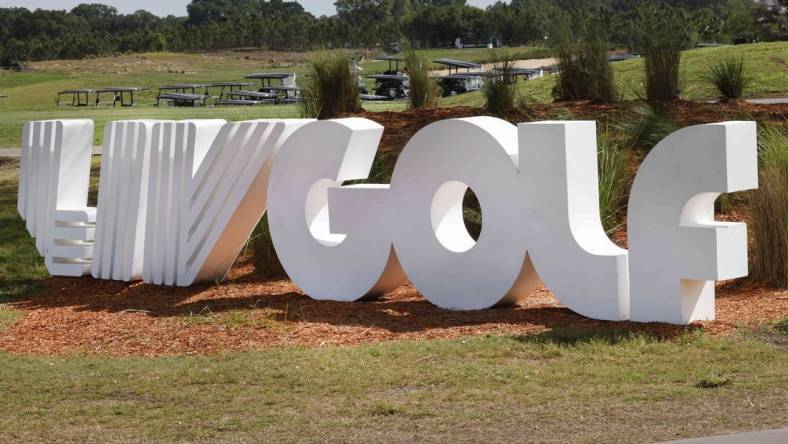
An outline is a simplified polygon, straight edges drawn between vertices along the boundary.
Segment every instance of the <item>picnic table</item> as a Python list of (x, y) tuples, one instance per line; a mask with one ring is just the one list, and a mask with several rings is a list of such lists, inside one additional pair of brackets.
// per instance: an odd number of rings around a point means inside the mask
[(291, 103), (299, 103), (303, 102), (301, 95), (301, 88), (294, 86), (281, 85), (277, 86), (276, 85), (263, 88), (259, 91), (274, 94), (277, 96), (277, 102), (286, 104)]
[(241, 100), (256, 101), (259, 103), (276, 103), (278, 98), (277, 94), (273, 93), (255, 91), (241, 90), (235, 90), (227, 93), (227, 95), (231, 97), (237, 98)]
[[(273, 80), (278, 80), (282, 86), (290, 86), (294, 87), (295, 83), (296, 73), (274, 73), (255, 73), (245, 76), (246, 79), (253, 79), (261, 81), (261, 87), (264, 88), (268, 87), (269, 88), (273, 86), (272, 83)], [(288, 81), (286, 81), (287, 79), (293, 79)]]
[(247, 82), (216, 82), (210, 84), (206, 86), (206, 95), (210, 95), (209, 90), (212, 88), (221, 88), (217, 101), (223, 101), (227, 91), (229, 88), (229, 93), (240, 89), (246, 87), (253, 86), (253, 83)]
[(192, 107), (200, 105), (205, 105), (205, 101), (208, 96), (199, 94), (179, 93), (166, 93), (157, 95), (156, 107), (160, 106), (160, 101), (164, 100), (172, 106), (181, 107)]
[(259, 105), (261, 102), (255, 100), (237, 99), (223, 99), (221, 100), (216, 100), (215, 103), (216, 106), (250, 106)]
[[(255, 79), (261, 81), (261, 88), (257, 91), (265, 93), (271, 93), (277, 95), (276, 103), (299, 103), (303, 101), (300, 96), (301, 90), (296, 84), (296, 73), (271, 72), (273, 73), (264, 72), (251, 74), (246, 76), (247, 79)], [(274, 84), (274, 81), (278, 81), (280, 84)]]
[[(89, 106), (89, 95), (95, 91), (91, 89), (67, 89), (57, 93), (56, 106), (60, 107), (59, 106), (61, 101), (61, 96), (66, 95), (71, 95), (71, 101), (70, 106)], [(84, 101), (82, 100), (84, 97)]]
[(177, 84), (167, 85), (159, 87), (159, 93), (162, 93), (164, 91), (171, 91), (175, 93), (181, 93), (185, 94), (187, 93), (196, 94), (196, 90), (206, 86), (202, 84), (183, 83), (181, 84)]
[[(110, 93), (113, 97), (112, 104), (113, 108), (119, 102), (121, 107), (129, 107), (134, 105), (134, 93), (143, 91), (146, 88), (136, 87), (108, 87), (95, 90), (96, 94), (96, 107), (101, 103), (101, 94)], [(126, 95), (128, 95), (128, 101), (126, 101)]]

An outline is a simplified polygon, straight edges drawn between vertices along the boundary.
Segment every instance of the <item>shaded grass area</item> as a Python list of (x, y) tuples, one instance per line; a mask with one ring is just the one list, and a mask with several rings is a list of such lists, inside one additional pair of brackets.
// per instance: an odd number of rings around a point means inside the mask
[[(0, 319), (10, 319), (12, 315), (2, 304), (11, 301), (16, 297), (30, 291), (33, 287), (33, 281), (41, 279), (47, 276), (43, 261), (35, 249), (34, 241), (28, 234), (24, 223), (17, 213), (18, 171), (19, 164), (17, 160), (0, 158)], [(0, 320), (0, 329), (4, 322)]]
[(8, 304), (17, 298), (35, 290), (35, 281), (45, 278), (47, 274), (42, 258), (38, 256), (33, 240), (28, 235), (24, 223), (18, 215), (16, 209), (18, 185), (18, 161), (0, 158), (0, 333), (23, 315), (21, 311), (12, 309)]
[(714, 339), (692, 334), (669, 342), (619, 331), (574, 332), (522, 337), (489, 337), (415, 343), (403, 342), (348, 348), (288, 349), (207, 357), (130, 358), (115, 359), (97, 356), (35, 357), (0, 355), (0, 435), (4, 441), (57, 439), (82, 440), (87, 435), (98, 441), (176, 440), (355, 441), (495, 441), (584, 442), (647, 441), (780, 426), (787, 420), (783, 407), (788, 399), (788, 355), (783, 348), (748, 339)]

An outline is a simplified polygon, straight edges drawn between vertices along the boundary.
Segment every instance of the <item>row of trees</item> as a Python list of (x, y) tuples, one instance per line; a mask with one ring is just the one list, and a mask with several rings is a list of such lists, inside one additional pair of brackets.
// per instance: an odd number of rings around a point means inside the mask
[(509, 3), (499, 2), (485, 9), (468, 6), (465, 0), (336, 0), (336, 16), (316, 18), (295, 1), (267, 0), (193, 0), (188, 6), (188, 16), (160, 18), (146, 11), (123, 15), (112, 7), (100, 4), (82, 4), (68, 12), (40, 10), (33, 11), (23, 8), (0, 8), (0, 60), (5, 65), (32, 60), (81, 57), (127, 52), (205, 50), (251, 47), (279, 50), (301, 50), (338, 47), (371, 47), (405, 39), (420, 47), (441, 47), (449, 45), (456, 37), (482, 44), (494, 39), (504, 44), (542, 43), (555, 37), (562, 24), (567, 23), (578, 10), (595, 10), (600, 17), (607, 17), (605, 40), (618, 45), (634, 46), (632, 27), (638, 9), (645, 3), (659, 3), (665, 7), (680, 8), (688, 30), (696, 41), (723, 42), (788, 39), (788, 15), (768, 11), (752, 0), (513, 0)]

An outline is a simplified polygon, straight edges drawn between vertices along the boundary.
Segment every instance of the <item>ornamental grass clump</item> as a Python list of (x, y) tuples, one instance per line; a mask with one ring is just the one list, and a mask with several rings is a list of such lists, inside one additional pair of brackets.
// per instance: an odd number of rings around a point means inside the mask
[(413, 48), (409, 48), (406, 52), (407, 67), (409, 79), (409, 106), (411, 109), (434, 108), (438, 106), (438, 89), (437, 84), (434, 79), (430, 76), (431, 65), (430, 60), (422, 56), (419, 56)]
[(703, 77), (715, 86), (722, 100), (733, 100), (741, 98), (745, 89), (751, 81), (747, 73), (747, 69), (745, 57), (743, 55), (738, 57), (734, 56), (725, 57), (714, 62), (709, 67), (709, 72)]
[(265, 279), (274, 279), (286, 277), (286, 273), (281, 264), (274, 248), (268, 224), (267, 216), (266, 214), (258, 224), (249, 240), (248, 245), (252, 253), (252, 262), (255, 267), (255, 273), (259, 276)]
[(514, 62), (509, 55), (500, 55), (494, 52), (492, 67), (485, 74), (482, 88), (485, 99), (485, 109), (487, 113), (501, 117), (505, 116), (510, 112), (515, 109), (517, 105), (516, 84), (516, 79), (513, 74)]
[(616, 129), (626, 136), (626, 144), (627, 148), (635, 150), (649, 151), (658, 143), (670, 134), (679, 129), (678, 125), (674, 123), (670, 116), (670, 109), (666, 106), (657, 104), (640, 103), (633, 107), (630, 112), (626, 117), (615, 123)]
[(788, 128), (776, 124), (762, 124), (759, 130), (759, 189), (750, 192), (751, 221), (750, 230), (752, 234), (753, 246), (751, 253), (751, 275), (755, 280), (777, 288), (788, 288)]
[(605, 103), (614, 102), (618, 100), (613, 69), (607, 57), (607, 44), (602, 40), (598, 39), (586, 40), (565, 38), (559, 44), (556, 50), (559, 72), (557, 82), (552, 93), (554, 100), (569, 101), (588, 100)]
[(605, 128), (600, 134), (597, 140), (598, 154), (599, 202), (600, 214), (603, 226), (607, 233), (611, 233), (621, 226), (618, 218), (625, 207), (625, 200), (630, 179), (628, 175), (627, 162), (627, 151), (617, 140), (616, 136), (610, 128)]
[(646, 98), (650, 101), (668, 101), (678, 99), (680, 91), (680, 72), (681, 52), (691, 46), (691, 23), (685, 10), (662, 3), (641, 3), (637, 12), (638, 16), (634, 24), (635, 35), (632, 37), (645, 60)]
[(604, 103), (616, 102), (619, 98), (616, 86), (613, 68), (608, 58), (609, 40), (607, 32), (611, 25), (606, 21), (607, 11), (588, 4), (570, 14), (556, 20), (555, 38), (553, 44), (559, 70), (556, 83), (552, 93), (554, 99), (560, 101), (572, 101), (587, 100)]
[(344, 114), (356, 113), (362, 111), (357, 80), (354, 76), (346, 54), (340, 51), (333, 52), (319, 52), (311, 57), (307, 77), (307, 83), (302, 92), (303, 101), (301, 111), (303, 116), (324, 119), (334, 118)]

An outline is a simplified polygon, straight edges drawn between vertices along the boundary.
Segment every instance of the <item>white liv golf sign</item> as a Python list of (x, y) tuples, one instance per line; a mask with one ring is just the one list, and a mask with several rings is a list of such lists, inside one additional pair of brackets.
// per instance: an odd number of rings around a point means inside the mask
[[(669, 136), (651, 151), (638, 172), (629, 199), (628, 222), (629, 252), (614, 245), (604, 233), (599, 216), (595, 123), (586, 121), (525, 123), (516, 126), (495, 118), (479, 117), (436, 122), (417, 132), (400, 156), (390, 184), (342, 186), (343, 182), (367, 178), (384, 128), (368, 119), (352, 118), (329, 121), (265, 120), (230, 123), (220, 120), (111, 122), (105, 131), (97, 208), (87, 207), (93, 122), (87, 119), (29, 122), (24, 129), (18, 208), (52, 275), (78, 276), (183, 286), (224, 277), (266, 209), (276, 251), (289, 276), (312, 298), (351, 301), (386, 294), (410, 279), (429, 301), (443, 308), (461, 310), (482, 309), (519, 300), (532, 292), (540, 279), (572, 310), (588, 317), (606, 320), (660, 321), (679, 324), (714, 318), (714, 281), (747, 275), (747, 237), (745, 224), (714, 221), (714, 200), (722, 193), (757, 188), (756, 126), (751, 122), (732, 122), (688, 127)], [(476, 193), (485, 219), (478, 242), (469, 237), (462, 219), (462, 199), (468, 186)]]

